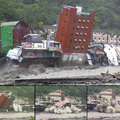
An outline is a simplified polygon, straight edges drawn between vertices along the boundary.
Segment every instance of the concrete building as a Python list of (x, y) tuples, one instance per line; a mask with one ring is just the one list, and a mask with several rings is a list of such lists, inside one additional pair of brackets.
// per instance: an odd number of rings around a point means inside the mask
[(92, 29), (95, 15), (95, 11), (93, 10), (88, 9), (87, 12), (82, 12), (82, 7), (78, 5), (79, 6), (74, 7), (68, 6), (63, 6), (63, 9), (60, 15), (58, 27), (56, 37), (56, 41), (61, 42), (61, 46), (64, 53), (63, 57), (63, 61), (74, 61), (80, 62), (83, 55), (87, 53), (89, 43), (91, 36)]
[(116, 91), (113, 89), (106, 89), (102, 91), (98, 94), (102, 96), (101, 97), (109, 99), (116, 98)]
[(57, 27), (52, 25), (43, 25), (43, 27), (45, 31), (46, 34), (47, 32), (49, 36), (50, 34), (50, 40), (54, 40), (56, 36), (56, 33)]
[(65, 99), (65, 95), (64, 91), (60, 90), (55, 90), (57, 91), (54, 91), (48, 94), (48, 98), (49, 97), (55, 101), (61, 101)]
[(56, 90), (49, 93), (50, 94), (45, 94), (42, 96), (38, 96), (36, 97), (36, 101), (40, 101), (40, 103), (44, 103), (45, 101), (45, 103), (56, 102), (65, 101), (69, 103), (77, 103), (81, 104), (82, 102), (81, 103), (81, 98), (79, 97), (69, 97), (65, 96), (65, 95), (64, 91), (60, 90)]
[(29, 26), (26, 22), (22, 21), (14, 21), (12, 22), (6, 22), (1, 24), (1, 49), (5, 51), (7, 53), (8, 51), (12, 46), (18, 44), (16, 45), (21, 45), (21, 42), (23, 42), (22, 37), (23, 39), (23, 36), (29, 33), (30, 33)]
[[(116, 35), (112, 36), (108, 35), (108, 40), (107, 39), (107, 34), (103, 34), (106, 32), (104, 30), (98, 29), (93, 29), (93, 39), (95, 43), (107, 43), (107, 40), (108, 42), (109, 43), (116, 44), (116, 39), (119, 39), (120, 39), (120, 37), (118, 38), (116, 38)], [(111, 34), (114, 34), (114, 31), (111, 31)], [(118, 44), (120, 44), (120, 41), (118, 40)]]

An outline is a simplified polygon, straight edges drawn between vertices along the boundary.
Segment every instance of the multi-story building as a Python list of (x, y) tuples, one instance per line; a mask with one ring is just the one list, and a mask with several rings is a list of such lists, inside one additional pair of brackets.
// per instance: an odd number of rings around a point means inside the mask
[(64, 53), (87, 53), (89, 42), (91, 35), (93, 24), (94, 19), (95, 15), (95, 11), (88, 9), (86, 13), (84, 12), (82, 12), (82, 7), (78, 6), (74, 7), (68, 6), (63, 6), (63, 11), (61, 12), (59, 21), (57, 33), (56, 37), (56, 41), (61, 42), (61, 46)]
[(63, 6), (63, 9), (60, 15), (58, 26), (56, 37), (56, 41), (61, 42), (61, 47), (64, 53), (63, 58), (65, 61), (69, 59), (69, 61), (74, 60), (72, 61), (76, 61), (81, 58), (80, 57), (81, 54), (86, 54), (88, 49), (89, 42), (91, 37), (92, 29), (95, 15), (95, 11), (90, 9), (87, 10), (87, 12), (82, 12), (82, 7), (80, 6), (73, 7), (69, 6)]
[(116, 91), (113, 89), (107, 89), (103, 90), (96, 95), (101, 96), (101, 98), (106, 98), (110, 100), (110, 99), (115, 98), (116, 98)]
[(50, 40), (54, 40), (55, 39), (57, 27), (52, 25), (43, 25), (43, 27), (45, 31), (46, 34), (47, 32), (49, 36), (50, 34)]
[(60, 90), (55, 90), (57, 91), (54, 91), (48, 94), (49, 97), (55, 101), (60, 101), (65, 99), (65, 95), (64, 91)]
[(116, 39), (118, 42), (117, 44), (120, 44), (120, 40), (119, 42), (120, 37), (119, 35), (118, 39), (116, 35), (113, 34), (116, 32), (112, 31), (111, 30), (111, 34), (112, 34), (115, 36), (111, 36), (108, 34), (109, 35), (105, 34), (105, 31), (100, 29), (93, 29), (93, 39), (95, 43), (109, 43), (116, 44)]
[(21, 45), (21, 42), (23, 42), (22, 37), (23, 39), (23, 36), (29, 33), (30, 33), (29, 26), (26, 22), (20, 21), (15, 21), (13, 22), (6, 22), (1, 24), (1, 49), (5, 51), (7, 53), (8, 51), (12, 46), (18, 44), (16, 45)]

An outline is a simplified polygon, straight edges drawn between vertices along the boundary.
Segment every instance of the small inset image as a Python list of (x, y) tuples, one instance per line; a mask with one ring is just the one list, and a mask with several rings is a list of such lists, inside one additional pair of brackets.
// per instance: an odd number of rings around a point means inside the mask
[(0, 120), (34, 120), (34, 87), (32, 86), (0, 86)]
[(35, 110), (36, 114), (35, 115), (36, 120), (86, 120), (86, 86), (36, 86), (36, 90), (35, 107), (36, 108)]
[(120, 120), (120, 86), (88, 86), (88, 99), (87, 104), (88, 116), (88, 120)]

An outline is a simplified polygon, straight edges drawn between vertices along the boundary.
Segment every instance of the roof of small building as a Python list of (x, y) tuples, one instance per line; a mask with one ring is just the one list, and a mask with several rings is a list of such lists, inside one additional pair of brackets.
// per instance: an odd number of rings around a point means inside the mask
[[(105, 29), (93, 29), (92, 31), (95, 33), (105, 33)], [(116, 32), (112, 30), (109, 32), (114, 33)]]
[(48, 25), (43, 25), (44, 29), (56, 29), (56, 26)]
[(101, 29), (93, 29), (93, 32), (97, 32), (98, 34), (98, 32), (103, 33), (105, 31)]
[(19, 23), (20, 22), (21, 22), (27, 26), (29, 26), (26, 22), (22, 21), (13, 21), (9, 22), (5, 22), (0, 25), (3, 26), (13, 26)]
[(102, 91), (98, 94), (105, 95), (112, 95), (113, 91), (116, 91), (112, 89), (106, 89)]

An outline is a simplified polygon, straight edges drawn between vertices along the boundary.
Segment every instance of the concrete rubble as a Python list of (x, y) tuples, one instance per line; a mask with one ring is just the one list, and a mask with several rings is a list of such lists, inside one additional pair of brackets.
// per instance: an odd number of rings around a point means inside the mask
[(101, 63), (100, 64), (105, 66), (106, 65), (119, 65), (120, 63), (120, 47), (116, 46), (115, 46), (112, 44), (95, 44), (91, 46), (89, 46), (89, 47), (87, 55), (87, 59), (89, 59), (85, 62), (88, 63), (86, 64), (93, 65), (97, 63)]
[(73, 105), (70, 106), (72, 107), (66, 106), (67, 107), (62, 106), (62, 107), (51, 106), (46, 108), (45, 111), (46, 112), (58, 114), (64, 114), (75, 113), (79, 113), (83, 110), (81, 109), (80, 109)]

